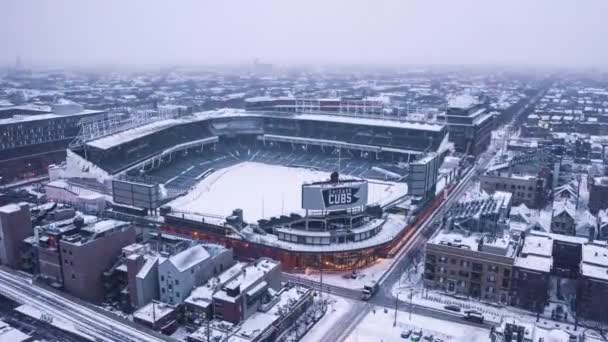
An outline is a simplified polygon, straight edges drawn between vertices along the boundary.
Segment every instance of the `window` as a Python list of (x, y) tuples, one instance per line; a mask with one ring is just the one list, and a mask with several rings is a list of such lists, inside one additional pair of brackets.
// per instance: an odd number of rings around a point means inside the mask
[(164, 294), (166, 293), (164, 292), (166, 292), (164, 287), (161, 288), (161, 293)]
[(71, 275), (71, 279), (76, 279), (76, 276), (73, 272)]
[(175, 281), (175, 285), (178, 286), (179, 286), (179, 281), (177, 278)]
[(176, 298), (180, 298), (180, 293), (178, 292), (176, 292)]
[(164, 282), (165, 280), (164, 275), (160, 275), (162, 276), (159, 278), (161, 278), (161, 282)]
[(456, 263), (456, 259), (452, 259), (450, 260), (452, 265), (456, 265), (457, 261)]
[(508, 269), (504, 269), (503, 273), (504, 277), (509, 277), (510, 275), (510, 270)]

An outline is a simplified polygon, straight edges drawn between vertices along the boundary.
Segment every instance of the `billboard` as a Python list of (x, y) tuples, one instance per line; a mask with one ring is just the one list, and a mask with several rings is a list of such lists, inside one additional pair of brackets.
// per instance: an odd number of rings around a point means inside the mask
[(367, 181), (347, 181), (349, 182), (305, 184), (302, 187), (302, 208), (308, 210), (335, 210), (346, 209), (366, 205), (368, 201), (368, 185)]
[(121, 204), (139, 208), (154, 209), (160, 205), (161, 194), (160, 196), (160, 188), (158, 184), (147, 184), (124, 180), (112, 180), (113, 201), (118, 204)]

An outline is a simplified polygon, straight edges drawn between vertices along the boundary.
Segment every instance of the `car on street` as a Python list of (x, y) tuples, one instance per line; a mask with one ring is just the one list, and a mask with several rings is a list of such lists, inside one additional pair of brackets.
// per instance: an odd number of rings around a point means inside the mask
[(402, 331), (400, 336), (405, 339), (409, 338), (412, 333), (412, 330), (408, 330), (410, 329)]
[(457, 305), (451, 304), (449, 305), (445, 305), (444, 308), (446, 310), (455, 312), (459, 312), (461, 311), (461, 307)]

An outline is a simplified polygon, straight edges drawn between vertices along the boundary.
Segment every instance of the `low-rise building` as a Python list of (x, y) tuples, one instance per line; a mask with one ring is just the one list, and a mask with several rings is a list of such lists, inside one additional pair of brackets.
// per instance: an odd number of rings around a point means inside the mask
[(288, 285), (269, 295), (268, 300), (261, 304), (256, 311), (238, 324), (215, 319), (208, 324), (204, 324), (196, 331), (187, 337), (189, 342), (209, 342), (218, 341), (241, 342), (268, 342), (275, 341), (303, 315), (313, 304), (313, 291), (309, 288), (298, 286)]
[(152, 301), (139, 309), (133, 313), (133, 321), (139, 324), (146, 326), (151, 329), (167, 334), (173, 333), (177, 327), (177, 320), (178, 312), (177, 307), (169, 304), (155, 301)]
[(221, 289), (213, 294), (213, 313), (215, 318), (236, 324), (247, 318), (257, 311), (262, 302), (264, 296), (269, 290), (278, 291), (281, 287), (281, 272), (280, 263), (266, 258), (262, 258), (244, 267), (229, 281), (221, 287)]
[(519, 307), (535, 312), (541, 311), (544, 307), (548, 299), (547, 290), (549, 286), (550, 273), (553, 266), (553, 259), (552, 255), (553, 245), (553, 239), (548, 235), (536, 235), (530, 234), (525, 236), (518, 255), (514, 262), (512, 277), (511, 300), (510, 304)]
[(158, 262), (158, 272), (160, 292), (160, 301), (172, 304), (181, 304), (188, 296), (194, 287), (202, 285), (213, 276), (217, 275), (234, 264), (232, 251), (218, 246), (217, 247), (218, 254), (212, 255), (203, 245), (195, 245), (171, 256), (167, 254), (162, 254)]
[(580, 272), (577, 281), (577, 314), (584, 318), (596, 321), (604, 322), (608, 322), (608, 312), (605, 299), (608, 298), (608, 245), (604, 242), (595, 241), (597, 242), (584, 244), (582, 247), (582, 256), (580, 264)]

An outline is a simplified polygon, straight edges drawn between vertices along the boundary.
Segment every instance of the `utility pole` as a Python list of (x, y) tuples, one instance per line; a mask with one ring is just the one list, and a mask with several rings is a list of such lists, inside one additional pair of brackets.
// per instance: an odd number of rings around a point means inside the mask
[(411, 317), (413, 309), (413, 289), (410, 289), (410, 304), (409, 317), (409, 321), (411, 321)]
[(397, 293), (395, 303), (395, 309), (394, 318), (393, 327), (395, 327), (397, 322), (397, 314), (399, 297), (399, 293)]

